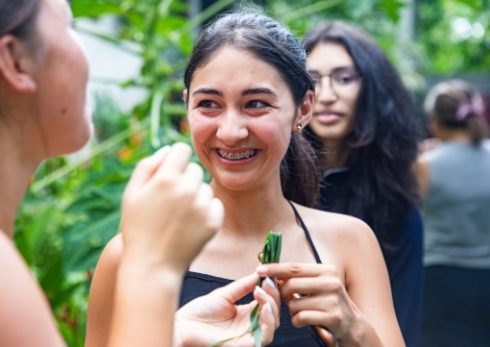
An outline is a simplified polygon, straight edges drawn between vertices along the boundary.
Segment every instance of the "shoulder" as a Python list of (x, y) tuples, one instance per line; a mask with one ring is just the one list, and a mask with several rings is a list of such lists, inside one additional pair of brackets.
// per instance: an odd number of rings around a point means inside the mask
[[(32, 276), (29, 270), (9, 238), (0, 230), (0, 322), (0, 346), (37, 346), (41, 345), (50, 346), (63, 346), (62, 339), (57, 329), (46, 298)], [(27, 328), (29, 333), (24, 333)]]
[(123, 242), (122, 235), (118, 234), (110, 240), (104, 249), (98, 262), (95, 270), (93, 282), (105, 281), (109, 279), (115, 278), (116, 273), (122, 258), (123, 252)]
[(342, 214), (317, 210), (300, 206), (298, 206), (298, 211), (303, 218), (314, 240), (319, 248), (327, 248), (330, 252), (333, 248), (336, 255), (344, 255), (353, 252), (363, 252), (367, 249), (375, 249), (379, 250), (379, 245), (375, 235), (371, 228), (363, 221), (354, 217)]
[(119, 235), (114, 236), (107, 244), (101, 256), (101, 259), (105, 259), (106, 261), (119, 263), (122, 257), (124, 247), (123, 244), (122, 234), (117, 234)]
[(369, 226), (364, 222), (358, 218), (339, 213), (329, 212), (314, 209), (296, 205), (299, 213), (303, 218), (305, 222), (312, 230), (315, 233), (319, 232), (323, 235), (327, 235), (335, 237), (356, 237), (367, 238), (374, 237), (374, 234)]

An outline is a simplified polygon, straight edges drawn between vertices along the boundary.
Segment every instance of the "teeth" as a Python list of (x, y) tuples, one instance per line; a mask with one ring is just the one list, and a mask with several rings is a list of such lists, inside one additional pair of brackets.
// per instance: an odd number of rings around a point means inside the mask
[(258, 151), (259, 150), (250, 150), (245, 152), (239, 153), (228, 153), (218, 149), (217, 152), (221, 157), (231, 160), (239, 160), (249, 158), (255, 155)]

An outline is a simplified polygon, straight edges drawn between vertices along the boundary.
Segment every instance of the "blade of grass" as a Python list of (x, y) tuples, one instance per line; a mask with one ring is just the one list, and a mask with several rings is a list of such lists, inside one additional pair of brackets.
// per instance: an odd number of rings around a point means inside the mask
[[(262, 264), (271, 263), (279, 263), (282, 244), (282, 234), (271, 231), (267, 235), (263, 247), (261, 261)], [(215, 347), (243, 336), (252, 331), (255, 347), (261, 347), (261, 337), (259, 313), (260, 304), (257, 304), (252, 311), (250, 315), (250, 326), (243, 334), (223, 340), (216, 342), (208, 347)], [(258, 285), (261, 286), (264, 278), (259, 278)]]

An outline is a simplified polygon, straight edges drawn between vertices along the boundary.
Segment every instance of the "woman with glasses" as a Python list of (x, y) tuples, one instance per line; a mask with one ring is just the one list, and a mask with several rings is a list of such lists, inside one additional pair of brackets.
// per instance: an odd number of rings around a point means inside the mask
[(383, 52), (368, 36), (351, 26), (341, 22), (334, 22), (316, 27), (303, 38), (303, 45), (307, 54), (307, 66), (315, 85), (315, 102), (312, 120), (305, 129), (304, 134), (316, 150), (322, 177), (321, 196), (319, 206), (322, 210), (344, 213), (364, 220), (374, 231), (380, 244), (389, 273), (395, 309), (407, 346), (417, 346), (420, 334), (423, 268), (422, 263), (422, 225), (420, 213), (417, 208), (418, 192), (416, 181), (412, 168), (417, 155), (417, 124), (410, 96), (401, 81), (399, 76)]

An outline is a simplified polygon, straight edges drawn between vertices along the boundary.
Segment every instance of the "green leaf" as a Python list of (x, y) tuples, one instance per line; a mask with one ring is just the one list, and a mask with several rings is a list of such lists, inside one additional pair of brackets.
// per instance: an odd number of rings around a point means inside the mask
[(405, 5), (404, 1), (400, 0), (381, 0), (379, 5), (380, 7), (392, 21), (396, 23), (399, 21), (401, 8), (405, 7)]

